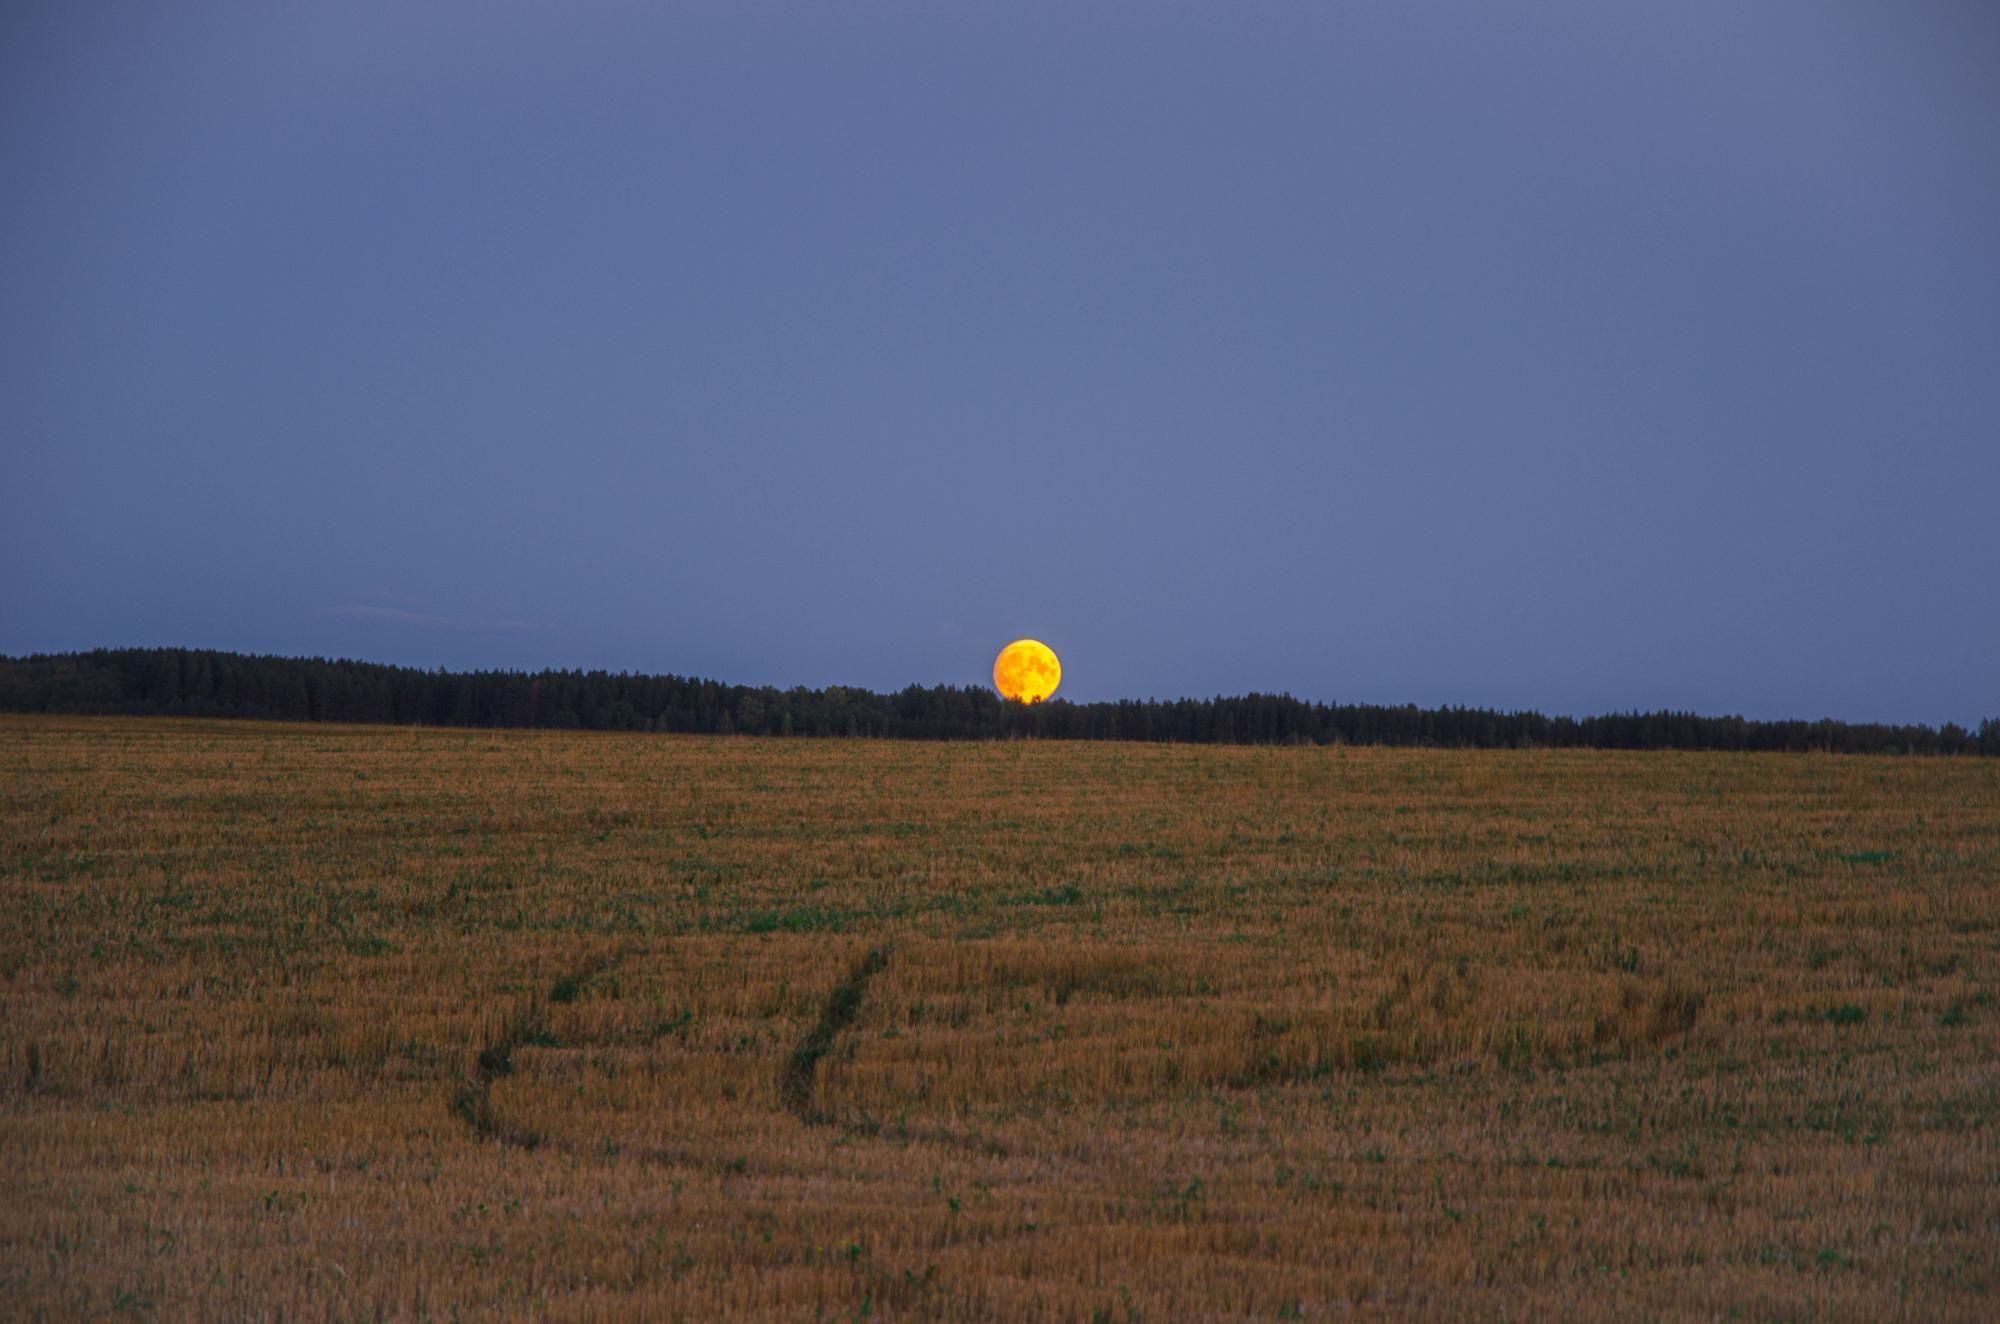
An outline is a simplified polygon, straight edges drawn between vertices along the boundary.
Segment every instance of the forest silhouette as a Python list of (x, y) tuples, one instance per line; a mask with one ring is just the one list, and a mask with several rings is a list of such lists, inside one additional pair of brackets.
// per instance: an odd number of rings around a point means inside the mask
[(1026, 704), (1005, 701), (985, 686), (915, 685), (887, 694), (851, 687), (752, 687), (693, 677), (572, 670), (448, 672), (346, 660), (278, 657), (175, 648), (124, 649), (0, 658), (0, 712), (137, 715), (465, 727), (506, 727), (930, 740), (1028, 738), (1236, 744), (1341, 744), (1465, 748), (1592, 748), (1931, 754), (2000, 756), (2000, 719), (1988, 718), (1974, 731), (1949, 722), (1936, 726), (1794, 720), (1770, 721), (1672, 711), (1614, 713), (1583, 718), (1475, 708), (1316, 703), (1281, 694)]

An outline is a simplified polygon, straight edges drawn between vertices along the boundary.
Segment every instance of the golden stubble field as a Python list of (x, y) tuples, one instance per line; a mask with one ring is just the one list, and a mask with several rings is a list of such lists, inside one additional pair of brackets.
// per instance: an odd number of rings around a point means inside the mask
[(1395, 1317), (1985, 1320), (2000, 1308), (2000, 765), (1969, 761), (1793, 756), (838, 742), (1, 717), (0, 742), (0, 1313), (10, 1317), (1150, 1319)]

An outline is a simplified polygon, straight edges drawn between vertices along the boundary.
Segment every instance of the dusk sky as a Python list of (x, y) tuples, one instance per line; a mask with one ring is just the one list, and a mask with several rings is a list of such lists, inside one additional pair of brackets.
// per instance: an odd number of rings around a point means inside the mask
[(624, 668), (781, 685), (983, 683), (999, 646), (1027, 634), (1054, 646), (1072, 699), (1278, 691), (1320, 700), (1975, 723), (2000, 703), (2000, 6), (1956, 3), (642, 4), (81, 4), (64, 0), (0, 12), (0, 654), (156, 643), (447, 666)]

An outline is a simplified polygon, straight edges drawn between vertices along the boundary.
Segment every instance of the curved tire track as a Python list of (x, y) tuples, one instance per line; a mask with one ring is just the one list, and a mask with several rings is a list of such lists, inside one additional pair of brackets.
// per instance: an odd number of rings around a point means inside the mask
[(785, 1108), (807, 1124), (822, 1124), (833, 1120), (818, 1110), (815, 1099), (816, 1076), (820, 1060), (830, 1051), (838, 1035), (856, 1019), (869, 981), (887, 965), (887, 948), (873, 948), (854, 966), (847, 979), (833, 989), (818, 1022), (799, 1043), (781, 1072), (778, 1083), (779, 1098)]
[[(493, 1040), (481, 1049), (464, 1084), (452, 1100), (452, 1109), (481, 1139), (493, 1139), (518, 1148), (533, 1149), (542, 1144), (543, 1136), (532, 1129), (511, 1124), (498, 1116), (492, 1098), (493, 1083), (513, 1073), (513, 1054), (539, 1036), (545, 1029), (544, 1003), (538, 999), (518, 1009)], [(604, 956), (579, 967), (573, 974), (555, 981), (547, 1001), (562, 1003), (573, 1002), (582, 986), (617, 962), (617, 956)]]

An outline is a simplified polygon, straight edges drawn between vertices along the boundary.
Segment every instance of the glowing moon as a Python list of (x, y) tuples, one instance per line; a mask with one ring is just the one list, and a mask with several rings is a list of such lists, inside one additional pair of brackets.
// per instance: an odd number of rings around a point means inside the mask
[(1061, 666), (1054, 652), (1044, 644), (1034, 639), (1021, 639), (1007, 645), (996, 658), (993, 674), (995, 688), (1005, 697), (1027, 703), (1040, 702), (1052, 695), (1060, 683)]

